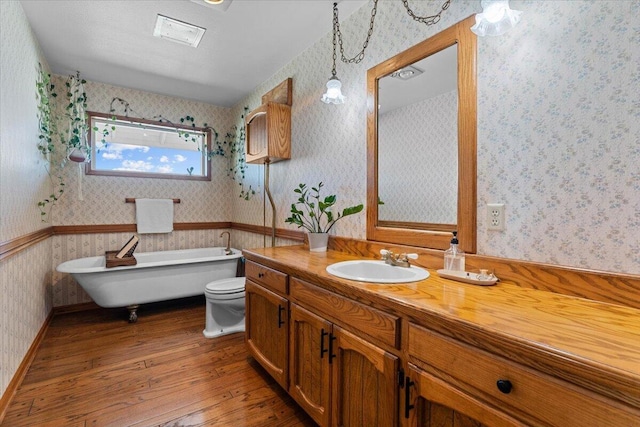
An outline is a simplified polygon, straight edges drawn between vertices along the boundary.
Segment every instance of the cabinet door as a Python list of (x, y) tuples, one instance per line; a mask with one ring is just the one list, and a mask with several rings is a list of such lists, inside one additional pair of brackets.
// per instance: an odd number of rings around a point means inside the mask
[(398, 425), (398, 387), (397, 383), (398, 361), (397, 357), (362, 339), (334, 325), (334, 333), (336, 340), (333, 346), (335, 357), (332, 366), (332, 426), (368, 427), (389, 427)]
[(525, 425), (499, 411), (456, 389), (442, 380), (431, 375), (410, 363), (408, 369), (408, 374), (404, 389), (403, 408), (404, 416), (409, 418), (408, 426), (417, 427), (432, 427), (437, 426), (464, 427), (524, 427)]
[(291, 307), (290, 368), (290, 394), (307, 413), (322, 427), (329, 426), (330, 362), (329, 346), (331, 345), (331, 335), (332, 324), (318, 316), (292, 303)]
[(248, 280), (245, 291), (246, 298), (245, 339), (250, 352), (254, 357), (284, 389), (288, 390), (288, 335), (289, 331), (288, 314), (288, 300)]

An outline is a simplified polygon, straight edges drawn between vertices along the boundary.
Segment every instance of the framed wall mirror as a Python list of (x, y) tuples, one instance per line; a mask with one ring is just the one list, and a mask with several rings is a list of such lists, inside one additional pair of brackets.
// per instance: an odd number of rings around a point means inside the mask
[(452, 231), (457, 230), (461, 247), (465, 252), (476, 253), (476, 141), (477, 137), (476, 36), (470, 30), (475, 18), (470, 17), (368, 70), (367, 79), (367, 240), (439, 249), (448, 249)]

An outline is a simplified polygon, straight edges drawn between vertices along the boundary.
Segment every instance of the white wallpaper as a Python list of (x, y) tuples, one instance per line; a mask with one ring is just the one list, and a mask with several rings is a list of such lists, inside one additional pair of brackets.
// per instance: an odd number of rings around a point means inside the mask
[(380, 115), (378, 121), (379, 195), (384, 204), (378, 206), (379, 220), (411, 222), (421, 222), (447, 224), (455, 224), (457, 220), (457, 193), (458, 179), (457, 156), (457, 91), (452, 91), (420, 102), (405, 106)]
[[(640, 172), (640, 106), (638, 89), (640, 85), (640, 1), (523, 1), (511, 0), (512, 7), (524, 12), (521, 24), (503, 37), (478, 39), (478, 250), (481, 254), (608, 271), (640, 274)], [(237, 121), (245, 105), (256, 109), (263, 94), (288, 77), (293, 77), (292, 160), (271, 165), (271, 189), (277, 204), (276, 226), (283, 227), (298, 184), (324, 182), (328, 194), (338, 194), (338, 208), (366, 202), (366, 70), (481, 9), (479, 0), (454, 0), (438, 25), (430, 28), (411, 20), (397, 0), (380, 0), (375, 31), (362, 64), (338, 64), (338, 71), (348, 103), (339, 107), (319, 102), (331, 70), (331, 34), (327, 34), (230, 110), (98, 83), (88, 82), (89, 109), (106, 112), (114, 95), (127, 100), (138, 115), (149, 118), (160, 113), (171, 120), (188, 114), (214, 125), (223, 135)], [(0, 129), (0, 242), (42, 229), (36, 204), (50, 191), (38, 152), (35, 89), (37, 62), (44, 61), (18, 1), (0, 1), (1, 60), (0, 71), (2, 110)], [(53, 225), (133, 223), (133, 206), (124, 203), (124, 197), (180, 197), (184, 202), (176, 209), (176, 221), (234, 221), (255, 224), (270, 224), (270, 214), (263, 215), (263, 166), (249, 166), (245, 183), (260, 190), (249, 202), (238, 198), (239, 186), (222, 174), (209, 183), (106, 177), (83, 177), (84, 202), (77, 200), (77, 178), (75, 168), (67, 168), (67, 192), (53, 213)], [(126, 235), (117, 233), (109, 235), (56, 236), (1, 262), (0, 330), (2, 343), (0, 388), (3, 392), (50, 309), (54, 293), (56, 306), (87, 301), (77, 284), (50, 276), (57, 263), (80, 254), (90, 256), (118, 246)], [(175, 233), (147, 241), (143, 250), (219, 244), (219, 230)], [(369, 27), (370, 3), (341, 23), (347, 54), (354, 54)], [(506, 231), (488, 233), (485, 222), (485, 203), (506, 203)], [(346, 218), (335, 227), (335, 234), (363, 239), (367, 231), (365, 213)], [(263, 237), (235, 231), (231, 245), (239, 248), (263, 245)], [(415, 2), (418, 13), (433, 13), (434, 2)], [(331, 20), (330, 6), (324, 19)]]
[[(640, 107), (638, 90), (640, 81), (640, 1), (513, 1), (511, 7), (523, 11), (521, 24), (503, 36), (478, 38), (478, 254), (609, 271), (640, 274), (640, 172)], [(272, 165), (271, 179), (278, 210), (276, 223), (282, 227), (295, 196), (292, 191), (299, 182), (312, 183), (323, 180), (328, 190), (337, 193), (339, 203), (352, 204), (366, 201), (366, 70), (481, 9), (478, 1), (454, 1), (434, 28), (412, 21), (398, 0), (380, 1), (374, 32), (364, 61), (357, 65), (336, 64), (348, 102), (340, 107), (319, 102), (331, 69), (331, 33), (326, 36), (261, 85), (233, 110), (237, 112), (241, 105), (259, 106), (260, 96), (288, 76), (294, 79), (292, 118), (292, 160)], [(370, 3), (341, 23), (347, 54), (355, 52), (366, 33), (370, 14)], [(251, 202), (235, 199), (233, 216), (245, 222), (262, 223), (262, 200), (258, 196)], [(486, 203), (506, 203), (506, 230), (498, 233), (486, 230)], [(363, 214), (347, 218), (336, 227), (336, 234), (364, 239), (367, 220)], [(426, 3), (418, 9), (429, 14)]]
[[(234, 183), (227, 175), (230, 160), (215, 155), (212, 159), (212, 181), (199, 181), (83, 175), (81, 179), (83, 200), (79, 200), (77, 165), (69, 163), (64, 171), (65, 183), (65, 193), (53, 210), (53, 221), (55, 225), (74, 225), (135, 223), (135, 206), (124, 202), (125, 197), (154, 198), (180, 198), (182, 203), (175, 205), (174, 213), (175, 222), (195, 222), (228, 221), (231, 215), (230, 200)], [(88, 81), (85, 88), (87, 94), (89, 111), (108, 113), (113, 98), (118, 97), (128, 102), (132, 111), (128, 116), (149, 119), (160, 116), (177, 123), (180, 118), (189, 115), (195, 118), (196, 125), (201, 126), (206, 123), (216, 129), (222, 139), (230, 128), (232, 123), (229, 109), (191, 101)], [(65, 76), (54, 76), (55, 87), (64, 87)], [(116, 114), (125, 115), (122, 108), (117, 101), (114, 105)]]
[[(41, 223), (36, 203), (50, 193), (49, 183), (43, 162), (37, 149), (38, 138), (37, 105), (35, 98), (38, 62), (42, 63), (46, 69), (47, 65), (18, 1), (0, 1), (0, 123), (0, 243), (38, 230), (49, 225)], [(0, 262), (0, 394), (4, 392), (51, 309), (50, 281), (51, 261), (51, 241), (46, 240)]]

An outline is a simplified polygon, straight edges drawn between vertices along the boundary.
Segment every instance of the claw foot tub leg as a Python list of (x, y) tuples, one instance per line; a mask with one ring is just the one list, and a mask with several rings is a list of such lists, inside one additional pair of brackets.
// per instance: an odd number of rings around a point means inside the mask
[(137, 321), (138, 317), (136, 312), (139, 306), (140, 305), (131, 305), (126, 307), (129, 311), (129, 323), (134, 323)]

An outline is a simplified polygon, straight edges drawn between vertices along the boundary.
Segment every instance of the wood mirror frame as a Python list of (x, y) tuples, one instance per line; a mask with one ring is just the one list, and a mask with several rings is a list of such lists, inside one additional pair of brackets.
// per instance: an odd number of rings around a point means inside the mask
[(378, 223), (378, 80), (397, 70), (438, 52), (450, 46), (457, 45), (458, 61), (458, 184), (457, 207), (457, 226), (460, 248), (469, 253), (476, 253), (476, 213), (477, 187), (476, 183), (477, 157), (477, 94), (476, 71), (477, 44), (475, 34), (469, 29), (475, 21), (473, 15), (422, 42), (369, 69), (367, 73), (367, 240), (400, 244), (437, 249), (448, 249), (451, 238), (451, 232), (442, 230), (409, 228), (410, 224), (404, 227), (397, 225), (385, 226)]

